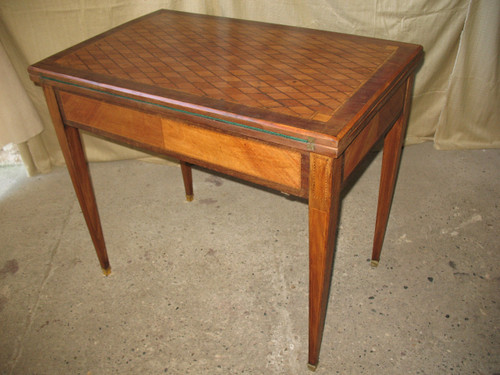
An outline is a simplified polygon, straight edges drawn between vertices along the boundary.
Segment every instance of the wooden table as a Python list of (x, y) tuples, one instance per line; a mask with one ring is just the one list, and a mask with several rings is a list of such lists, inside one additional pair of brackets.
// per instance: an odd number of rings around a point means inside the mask
[(372, 260), (372, 265), (378, 264), (393, 194), (410, 106), (413, 77), (422, 56), (422, 47), (414, 45), (314, 30), (162, 10), (129, 22), (77, 45), (29, 67), (30, 79), (42, 86), (64, 157), (102, 268), (109, 275), (110, 267), (89, 171), (79, 133), (80, 129), (121, 143), (177, 158), (180, 162), (188, 201), (193, 197), (191, 163), (301, 197), (309, 201), (309, 364), (311, 370), (317, 367), (328, 300), (339, 213), (340, 192), (346, 181), (377, 141), (384, 138), (384, 152)]

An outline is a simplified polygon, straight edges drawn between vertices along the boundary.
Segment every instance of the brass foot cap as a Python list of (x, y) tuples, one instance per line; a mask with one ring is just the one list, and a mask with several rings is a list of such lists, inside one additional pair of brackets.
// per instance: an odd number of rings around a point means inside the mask
[(313, 365), (309, 363), (308, 362), (307, 366), (310, 371), (315, 372), (318, 366), (317, 364), (315, 365)]
[(371, 260), (371, 267), (375, 268), (379, 265), (379, 261), (377, 260)]
[(194, 197), (194, 195), (186, 195), (186, 200), (189, 202), (193, 201)]
[(111, 273), (111, 268), (109, 267), (107, 268), (102, 268), (102, 273), (103, 271), (104, 276), (109, 276)]

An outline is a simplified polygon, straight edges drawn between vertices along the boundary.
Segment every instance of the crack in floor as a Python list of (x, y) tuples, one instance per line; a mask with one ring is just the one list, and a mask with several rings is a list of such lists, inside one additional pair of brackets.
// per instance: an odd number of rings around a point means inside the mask
[(272, 285), (276, 291), (273, 305), (280, 316), (279, 322), (273, 330), (271, 342), (272, 346), (272, 352), (267, 355), (268, 365), (275, 371), (272, 373), (284, 373), (290, 370), (289, 374), (297, 374), (301, 373), (301, 369), (297, 354), (301, 349), (300, 340), (294, 334), (295, 331), (292, 319), (290, 317), (290, 312), (287, 306), (289, 302), (288, 294), (288, 287), (285, 278), (285, 271), (286, 267), (284, 267), (285, 260), (280, 257), (279, 253), (275, 253), (274, 262), (277, 271), (272, 273)]
[(60, 246), (61, 241), (68, 225), (76, 203), (75, 199), (69, 209), (66, 215), (57, 240), (55, 244), (50, 251), (49, 262), (38, 290), (35, 302), (29, 310), (26, 320), (24, 332), (19, 336), (14, 349), (13, 354), (10, 360), (10, 370), (9, 375), (12, 375), (23, 353), (24, 343), (29, 332), (30, 332), (37, 313), (38, 308), (40, 304), (41, 295), (46, 285), (53, 274), (54, 270), (54, 260)]

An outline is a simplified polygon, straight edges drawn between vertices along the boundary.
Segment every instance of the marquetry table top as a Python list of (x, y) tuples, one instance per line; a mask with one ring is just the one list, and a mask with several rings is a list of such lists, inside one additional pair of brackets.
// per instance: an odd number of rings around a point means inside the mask
[(259, 127), (274, 130), (291, 126), (304, 136), (326, 136), (335, 141), (349, 130), (383, 90), (389, 90), (387, 85), (398, 80), (412, 68), (411, 63), (420, 52), (414, 45), (316, 30), (162, 10), (127, 23), (42, 61), (30, 68), (30, 74), (86, 86), (102, 88), (127, 95), (137, 93), (167, 100), (171, 106), (217, 117), (236, 119), (255, 119)]

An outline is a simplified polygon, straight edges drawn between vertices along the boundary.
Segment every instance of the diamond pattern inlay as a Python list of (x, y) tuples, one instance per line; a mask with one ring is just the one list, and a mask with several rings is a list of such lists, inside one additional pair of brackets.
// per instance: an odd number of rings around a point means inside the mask
[(235, 28), (235, 20), (219, 18), (215, 24), (210, 17), (198, 17), (195, 22), (187, 15), (165, 12), (116, 30), (59, 58), (56, 63), (60, 65), (126, 80), (238, 104), (292, 116), (324, 122), (328, 121), (338, 108), (360, 88), (394, 52), (396, 47), (381, 46), (369, 41), (361, 44), (339, 34), (333, 39), (330, 33), (314, 32), (304, 34), (291, 28), (277, 27), (256, 23), (246, 23), (244, 28)]

